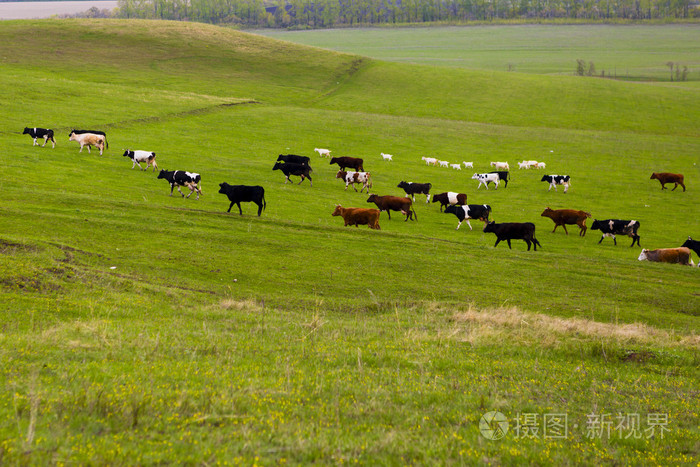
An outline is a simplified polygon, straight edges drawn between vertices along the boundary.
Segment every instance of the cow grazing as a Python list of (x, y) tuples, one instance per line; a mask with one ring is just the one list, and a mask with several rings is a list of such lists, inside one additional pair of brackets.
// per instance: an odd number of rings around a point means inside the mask
[(347, 172), (342, 170), (337, 172), (336, 178), (343, 180), (346, 184), (345, 190), (347, 190), (348, 186), (352, 185), (355, 191), (358, 192), (354, 184), (362, 184), (361, 192), (366, 189), (368, 194), (369, 189), (372, 185), (371, 180), (371, 176), (369, 172)]
[(411, 197), (415, 203), (415, 194), (426, 194), (426, 203), (428, 203), (430, 199), (430, 195), (429, 192), (432, 187), (432, 183), (415, 183), (402, 181), (396, 186), (403, 189), (408, 197)]
[(52, 148), (55, 148), (55, 144), (54, 133), (52, 129), (38, 128), (31, 128), (25, 127), (23, 133), (24, 134), (29, 134), (33, 139), (33, 146), (38, 144), (37, 141), (38, 138), (44, 138), (44, 144), (41, 146), (44, 147), (50, 139), (52, 143)]
[(497, 174), (499, 178), (499, 180), (504, 182), (504, 188), (507, 188), (507, 185), (510, 178), (510, 176), (509, 178), (510, 172), (506, 171), (494, 171), (488, 173), (493, 174)]
[(640, 226), (639, 221), (633, 220), (626, 220), (609, 219), (605, 220), (594, 220), (594, 221), (591, 227), (592, 230), (599, 230), (602, 232), (602, 236), (598, 244), (600, 244), (605, 237), (612, 236), (616, 246), (616, 235), (624, 235), (632, 237), (632, 241), (631, 248), (636, 242), (639, 247), (639, 243), (640, 237), (637, 232)]
[[(693, 240), (690, 236), (689, 236), (682, 246), (690, 249), (695, 252), (698, 257), (700, 258), (700, 241)], [(698, 262), (698, 267), (700, 267), (700, 260)]]
[(433, 195), (433, 203), (437, 202), (441, 202), (440, 208), (441, 213), (444, 207), (450, 205), (465, 205), (467, 201), (467, 195), (462, 193), (450, 192), (446, 192)]
[(352, 208), (344, 208), (337, 204), (331, 216), (343, 216), (345, 226), (352, 225), (359, 227), (359, 225), (367, 225), (372, 229), (380, 230), (379, 221), (380, 213), (379, 209)]
[(283, 162), (301, 164), (310, 165), (310, 158), (306, 156), (302, 156), (291, 154), (284, 155), (280, 154), (277, 159), (277, 161), (281, 161)]
[(694, 266), (693, 262), (690, 258), (691, 249), (684, 247), (680, 247), (678, 248), (669, 248), (652, 250), (644, 249), (641, 252), (638, 258), (639, 261), (648, 260), (648, 261), (669, 263)]
[(412, 206), (412, 199), (405, 197), (401, 197), (388, 195), (384, 196), (379, 196), (375, 194), (371, 194), (367, 200), (368, 203), (373, 202), (380, 211), (386, 211), (390, 221), (390, 211), (398, 211), (406, 216), (405, 221), (409, 219), (413, 220), (414, 216), (417, 221), (417, 215)]
[(252, 202), (258, 205), (258, 217), (266, 207), (266, 204), (264, 194), (264, 188), (260, 186), (232, 185), (225, 183), (220, 183), (220, 188), (219, 193), (226, 195), (230, 201), (230, 205), (227, 212), (230, 212), (234, 204), (238, 206), (240, 215), (242, 215), (241, 202)]
[(491, 166), (496, 168), (498, 170), (503, 170), (507, 171), (509, 170), (509, 166), (508, 162), (493, 161), (489, 163)]
[(492, 173), (475, 173), (471, 178), (479, 181), (478, 190), (482, 184), (488, 189), (488, 183), (494, 183), (497, 190), (500, 179), (500, 176), (496, 172)]
[(472, 229), (469, 220), (472, 219), (477, 219), (487, 223), (492, 208), (488, 205), (465, 205), (461, 206), (451, 205), (446, 207), (445, 213), (452, 213), (458, 218), (459, 222), (456, 231), (460, 228), (462, 222), (466, 221), (471, 231)]
[(393, 161), (393, 156), (390, 154), (381, 153), (381, 156), (383, 160), (388, 161)]
[[(153, 173), (157, 169), (157, 164), (155, 160), (156, 156), (155, 152), (146, 151), (140, 150), (126, 150), (123, 155), (125, 157), (130, 157), (132, 160), (132, 170), (137, 164), (141, 170), (147, 170), (150, 164), (153, 168)], [(141, 167), (141, 162), (147, 163), (145, 169)]]
[(358, 172), (364, 172), (363, 163), (363, 159), (359, 158), (351, 157), (333, 157), (330, 161), (330, 165), (338, 164), (340, 170), (344, 170), (349, 167), (353, 169)]
[(316, 148), (313, 150), (319, 154), (319, 157), (330, 157), (330, 150), (321, 148)]
[(587, 230), (586, 221), (587, 218), (591, 217), (590, 213), (584, 211), (571, 209), (563, 209), (553, 210), (548, 207), (542, 212), (541, 216), (550, 218), (555, 224), (554, 230), (551, 232), (554, 233), (557, 227), (561, 225), (564, 229), (566, 234), (569, 235), (566, 226), (567, 224), (572, 225), (577, 224), (580, 229), (579, 235), (584, 237)]
[(88, 147), (89, 154), (91, 146), (96, 146), (99, 150), (101, 156), (105, 148), (109, 148), (104, 134), (86, 133), (77, 133), (75, 130), (70, 133), (69, 141), (77, 141), (80, 145), (80, 152), (82, 152), (83, 147), (86, 146)]
[(301, 178), (299, 184), (301, 184), (305, 178), (308, 178), (312, 187), (312, 179), (310, 173), (312, 170), (310, 166), (305, 164), (285, 163), (280, 162), (276, 162), (272, 170), (281, 170), (284, 174), (286, 178), (285, 183), (290, 182), (291, 184), (290, 175), (300, 176)]
[(557, 185), (564, 185), (564, 193), (567, 192), (570, 185), (570, 175), (544, 175), (541, 180), (541, 181), (549, 183), (549, 187), (548, 191), (550, 191), (553, 186), (556, 192), (557, 190)]
[(473, 168), (473, 162), (471, 162), (463, 161), (463, 166), (464, 164), (465, 168)]
[(171, 187), (171, 191), (170, 196), (172, 196), (174, 188), (177, 186), (178, 191), (184, 198), (185, 196), (181, 191), (179, 187), (184, 186), (190, 189), (190, 193), (185, 197), (189, 198), (193, 192), (197, 192), (197, 200), (202, 192), (200, 185), (201, 179), (200, 174), (183, 171), (174, 171), (160, 170), (158, 177), (158, 179), (164, 179), (168, 181)]
[(494, 246), (495, 248), (501, 240), (506, 240), (511, 250), (511, 239), (522, 239), (527, 243), (529, 252), (532, 243), (536, 252), (538, 246), (542, 246), (535, 237), (535, 225), (529, 222), (523, 223), (502, 223), (498, 224), (492, 221), (486, 224), (482, 232), (490, 233), (489, 232), (493, 233), (497, 236), (497, 240)]
[(665, 184), (675, 183), (674, 184), (673, 192), (676, 189), (678, 185), (682, 186), (684, 193), (686, 190), (684, 183), (684, 177), (682, 174), (668, 173), (653, 173), (649, 179), (656, 179), (660, 181), (662, 188), (662, 190), (665, 189)]

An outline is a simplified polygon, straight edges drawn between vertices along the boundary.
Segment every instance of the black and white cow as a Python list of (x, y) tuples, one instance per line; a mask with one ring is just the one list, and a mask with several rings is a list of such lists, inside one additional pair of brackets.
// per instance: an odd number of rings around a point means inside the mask
[[(149, 165), (153, 166), (153, 172), (155, 172), (157, 165), (155, 160), (156, 156), (155, 152), (139, 150), (125, 150), (124, 157), (129, 157), (133, 160), (132, 166), (132, 170), (137, 164), (141, 170), (148, 170)], [(147, 163), (145, 169), (140, 166), (141, 162)]]
[(529, 222), (523, 223), (502, 223), (498, 224), (494, 222), (488, 222), (482, 231), (487, 233), (492, 232), (497, 236), (497, 240), (494, 246), (495, 248), (501, 240), (506, 240), (511, 249), (511, 239), (522, 239), (527, 243), (529, 252), (532, 243), (536, 252), (538, 246), (542, 246), (535, 237), (535, 225)]
[(227, 196), (230, 201), (230, 205), (227, 211), (229, 213), (234, 204), (238, 206), (240, 215), (242, 215), (241, 202), (253, 202), (258, 205), (258, 217), (266, 206), (264, 194), (264, 188), (260, 186), (232, 185), (225, 183), (220, 183), (220, 188), (219, 193), (227, 195)]
[(310, 166), (306, 164), (302, 164), (287, 162), (289, 163), (276, 162), (272, 170), (281, 170), (284, 174), (286, 178), (285, 183), (290, 182), (291, 184), (290, 175), (300, 176), (301, 178), (299, 184), (301, 184), (305, 178), (308, 178), (311, 186), (313, 186), (312, 179), (310, 173), (312, 170)]
[(403, 189), (408, 197), (411, 197), (415, 203), (415, 194), (426, 194), (426, 203), (428, 203), (430, 199), (430, 190), (432, 187), (432, 183), (418, 183), (402, 181), (396, 186)]
[(452, 205), (445, 207), (445, 213), (453, 213), (459, 220), (457, 231), (460, 227), (462, 222), (466, 221), (471, 231), (472, 229), (469, 220), (472, 219), (478, 219), (487, 223), (492, 208), (488, 205), (470, 205), (472, 204), (460, 206)]
[(177, 186), (178, 192), (184, 197), (186, 196), (180, 191), (180, 186), (184, 186), (190, 189), (190, 192), (187, 196), (188, 199), (193, 192), (197, 192), (197, 200), (202, 193), (200, 185), (201, 179), (200, 174), (183, 171), (171, 171), (161, 170), (157, 178), (160, 179), (165, 179), (170, 183), (171, 189), (171, 197), (175, 187)]
[(504, 182), (504, 188), (507, 188), (507, 186), (509, 179), (509, 172), (507, 171), (494, 171), (488, 173), (493, 174), (497, 174), (500, 180)]
[(478, 189), (483, 184), (488, 191), (488, 183), (494, 183), (497, 190), (499, 184), (500, 178), (499, 174), (494, 172), (495, 173), (475, 173), (471, 178), (479, 181)]
[(310, 158), (306, 156), (302, 156), (291, 154), (284, 155), (280, 154), (277, 159), (277, 161), (282, 161), (282, 162), (302, 164), (309, 165), (310, 163)]
[(44, 147), (49, 140), (52, 142), (52, 148), (55, 148), (55, 144), (54, 133), (52, 129), (38, 128), (31, 128), (25, 127), (23, 133), (24, 134), (29, 134), (33, 139), (33, 146), (38, 144), (37, 141), (38, 138), (44, 138), (44, 144), (41, 146)]
[(605, 237), (612, 236), (615, 246), (616, 244), (616, 235), (624, 235), (632, 237), (632, 241), (631, 248), (636, 242), (639, 247), (640, 236), (636, 233), (640, 226), (639, 221), (633, 220), (628, 220), (609, 219), (605, 220), (594, 220), (590, 230), (599, 230), (602, 232), (602, 236), (598, 244), (600, 244)]
[(549, 187), (548, 191), (551, 191), (552, 186), (557, 192), (557, 185), (564, 185), (564, 193), (567, 193), (570, 183), (570, 175), (544, 175), (540, 181), (549, 182)]

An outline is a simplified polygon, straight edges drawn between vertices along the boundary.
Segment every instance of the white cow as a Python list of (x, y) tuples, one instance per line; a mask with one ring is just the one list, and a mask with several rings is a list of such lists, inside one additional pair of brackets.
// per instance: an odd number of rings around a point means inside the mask
[(491, 162), (490, 164), (491, 166), (496, 168), (496, 170), (509, 170), (509, 166), (507, 162)]
[[(153, 171), (155, 171), (157, 167), (157, 164), (155, 160), (156, 156), (155, 152), (139, 150), (125, 150), (124, 157), (130, 157), (133, 161), (132, 166), (132, 170), (137, 164), (141, 170), (148, 170), (149, 165), (153, 165)], [(141, 162), (146, 162), (146, 168), (144, 169), (141, 166)]]
[(316, 148), (313, 150), (319, 154), (319, 157), (330, 157), (330, 150), (321, 148)]
[(386, 161), (393, 161), (393, 156), (390, 154), (381, 153), (381, 157)]
[(80, 145), (80, 152), (82, 152), (83, 147), (86, 146), (88, 147), (88, 152), (91, 152), (90, 148), (94, 145), (99, 149), (101, 155), (103, 154), (103, 150), (108, 146), (106, 141), (106, 137), (103, 135), (91, 133), (76, 133), (75, 131), (71, 131), (69, 138), (69, 141), (77, 141)]
[(477, 189), (483, 184), (488, 191), (488, 183), (494, 182), (497, 190), (500, 179), (498, 173), (476, 173), (472, 176), (472, 180), (473, 179), (479, 180), (479, 185)]
[(366, 189), (368, 194), (370, 188), (372, 187), (371, 176), (369, 172), (347, 172), (342, 170), (337, 172), (336, 177), (341, 179), (341, 180), (345, 181), (346, 185), (345, 191), (349, 187), (347, 186), (352, 185), (355, 191), (358, 191), (354, 185), (355, 183), (362, 184), (361, 192)]

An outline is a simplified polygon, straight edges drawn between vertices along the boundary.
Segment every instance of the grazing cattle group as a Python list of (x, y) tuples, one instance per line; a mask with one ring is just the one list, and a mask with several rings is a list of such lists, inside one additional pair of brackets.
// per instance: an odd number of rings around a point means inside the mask
[[(511, 249), (511, 240), (520, 239), (526, 242), (528, 251), (541, 245), (535, 236), (535, 225), (531, 222), (490, 222), (491, 206), (484, 204), (467, 204), (467, 194), (448, 191), (433, 195), (433, 203), (440, 203), (440, 211), (455, 215), (459, 220), (456, 231), (465, 220), (472, 231), (470, 220), (476, 219), (484, 222), (483, 232), (496, 234), (495, 248), (501, 241), (506, 241)], [(396, 211), (405, 216), (405, 221), (417, 219), (414, 203), (416, 194), (426, 194), (426, 203), (430, 203), (432, 184), (401, 181), (397, 186), (405, 191), (406, 197), (399, 196), (370, 194), (366, 202), (375, 204), (378, 209), (344, 208), (338, 204), (331, 215), (343, 217), (345, 226), (367, 225), (371, 229), (380, 230), (379, 217), (383, 210), (391, 220), (391, 211)], [(340, 168), (335, 177), (345, 181), (345, 191), (351, 184), (357, 193), (356, 184), (362, 184), (361, 192), (368, 192), (372, 185), (370, 173), (364, 171), (363, 159), (354, 157), (331, 157), (329, 149), (314, 148), (320, 157), (329, 157), (331, 165), (337, 164)], [(700, 242), (688, 238), (681, 247), (650, 250), (644, 248), (637, 259), (658, 262), (694, 265), (690, 252), (695, 252), (700, 258)], [(262, 186), (232, 185), (224, 182), (219, 184), (219, 193), (228, 196), (229, 202), (228, 214), (235, 203), (242, 215), (241, 202), (254, 202), (258, 207), (257, 216), (261, 215), (266, 206), (265, 191)], [(602, 234), (598, 244), (611, 235), (616, 246), (616, 234), (632, 237), (632, 245), (640, 246), (639, 221), (614, 219), (596, 220), (591, 225), (591, 230), (600, 230)], [(171, 186), (171, 197), (176, 186), (182, 196), (188, 198), (195, 192), (197, 200), (202, 195), (200, 174), (191, 172), (160, 170), (157, 178), (166, 180)], [(568, 236), (567, 225), (578, 225), (581, 238), (587, 233), (586, 220), (592, 216), (589, 212), (572, 209), (552, 209), (547, 207), (540, 216), (550, 218), (554, 223), (553, 234), (560, 225)], [(312, 187), (310, 157), (291, 154), (279, 154), (272, 169), (284, 172), (286, 185), (292, 175), (301, 177), (300, 185), (307, 177)], [(105, 132), (97, 130), (74, 130), (69, 133), (69, 141), (78, 141), (81, 151), (86, 145), (90, 154), (92, 146), (97, 147), (101, 155), (109, 147)], [(475, 173), (471, 178), (479, 181), (478, 189), (483, 185), (488, 189), (491, 182), (497, 187), (502, 180), (506, 188), (510, 178), (509, 163), (497, 161), (489, 164), (498, 170), (486, 173)], [(132, 169), (138, 165), (141, 170), (158, 169), (155, 152), (127, 149), (122, 156), (132, 158)], [(55, 149), (54, 130), (45, 128), (25, 127), (23, 133), (33, 138), (33, 147), (40, 138), (44, 140), (42, 148), (50, 141)], [(659, 180), (663, 191), (666, 184), (674, 183), (673, 192), (679, 185), (686, 191), (683, 174), (654, 172), (650, 178)], [(564, 186), (564, 194), (568, 191), (571, 179), (570, 175), (544, 175), (541, 179), (549, 184), (548, 192), (560, 185)], [(461, 165), (431, 157), (421, 157), (427, 164), (461, 170)], [(545, 163), (532, 160), (524, 160), (518, 163), (519, 169), (546, 168)], [(393, 155), (381, 152), (383, 161), (393, 161)], [(475, 163), (463, 161), (465, 168), (473, 168)], [(180, 190), (181, 186), (189, 189), (187, 196)]]

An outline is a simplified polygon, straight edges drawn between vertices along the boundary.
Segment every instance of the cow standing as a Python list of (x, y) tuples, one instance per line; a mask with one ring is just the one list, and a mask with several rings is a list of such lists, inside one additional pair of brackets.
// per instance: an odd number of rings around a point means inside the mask
[(264, 188), (261, 186), (231, 185), (225, 182), (220, 184), (220, 188), (219, 193), (227, 196), (230, 201), (230, 205), (227, 212), (230, 212), (234, 204), (238, 205), (240, 215), (242, 216), (241, 202), (252, 202), (258, 205), (258, 217), (261, 216), (262, 211), (266, 208), (266, 204), (264, 194)]
[(52, 129), (38, 128), (31, 128), (25, 127), (23, 133), (24, 134), (29, 134), (33, 139), (33, 146), (38, 144), (37, 141), (38, 138), (44, 138), (44, 143), (41, 147), (45, 147), (45, 146), (49, 140), (52, 142), (52, 148), (55, 148), (55, 144), (54, 133)]
[(174, 188), (177, 186), (178, 192), (184, 197), (186, 196), (181, 192), (180, 187), (184, 186), (190, 189), (190, 193), (185, 197), (189, 198), (192, 193), (197, 191), (197, 200), (202, 192), (200, 185), (201, 179), (200, 174), (183, 171), (171, 171), (161, 170), (157, 178), (160, 179), (164, 179), (168, 181), (171, 187), (171, 191), (170, 196), (172, 196)]

